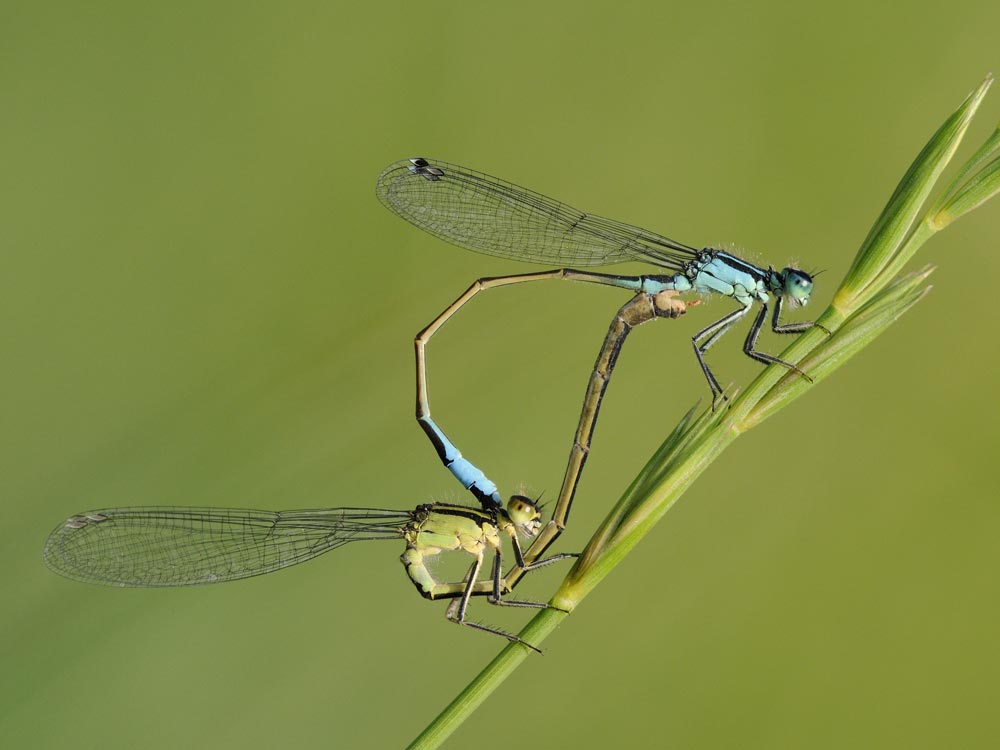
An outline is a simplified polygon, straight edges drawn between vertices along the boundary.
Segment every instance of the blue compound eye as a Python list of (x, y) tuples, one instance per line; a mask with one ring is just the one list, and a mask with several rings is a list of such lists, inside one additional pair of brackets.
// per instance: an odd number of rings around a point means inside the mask
[(783, 271), (784, 282), (783, 287), (783, 294), (797, 304), (802, 305), (807, 304), (811, 294), (813, 286), (813, 281), (810, 275), (800, 270), (792, 268), (785, 268)]

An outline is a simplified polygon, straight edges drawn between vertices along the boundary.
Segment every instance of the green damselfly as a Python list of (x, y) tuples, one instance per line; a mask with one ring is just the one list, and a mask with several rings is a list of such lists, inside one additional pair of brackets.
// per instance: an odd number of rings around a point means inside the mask
[[(257, 576), (302, 563), (353, 541), (404, 540), (406, 547), (400, 559), (410, 579), (422, 596), (430, 600), (451, 599), (445, 615), (449, 621), (507, 638), (538, 650), (517, 636), (491, 626), (468, 621), (465, 612), (478, 584), (486, 584), (491, 604), (545, 609), (546, 604), (503, 598), (501, 539), (510, 539), (518, 566), (530, 570), (573, 556), (565, 554), (527, 563), (523, 558), (518, 537), (534, 538), (541, 527), (539, 506), (527, 497), (514, 495), (504, 508), (477, 508), (441, 503), (423, 504), (412, 510), (352, 508), (276, 511), (205, 507), (155, 506), (104, 509), (75, 514), (53, 530), (45, 543), (43, 558), (50, 569), (72, 580), (117, 587), (174, 587), (219, 583)], [(474, 558), (465, 579), (456, 583), (438, 582), (428, 567), (429, 560), (446, 551), (462, 551)], [(477, 581), (487, 557), (492, 557), (491, 581)]]

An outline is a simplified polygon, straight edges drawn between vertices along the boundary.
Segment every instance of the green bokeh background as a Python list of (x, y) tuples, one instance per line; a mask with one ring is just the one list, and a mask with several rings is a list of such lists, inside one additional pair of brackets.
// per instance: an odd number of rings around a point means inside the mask
[[(413, 421), (412, 335), (476, 277), (534, 269), (457, 250), (396, 220), (373, 198), (374, 177), (387, 162), (419, 154), (457, 161), (693, 244), (731, 245), (764, 262), (826, 269), (813, 300), (821, 310), (898, 179), (931, 132), (999, 60), (1000, 4), (979, 0), (952, 11), (930, 1), (882, 10), (871, 2), (634, 4), (244, 3), (4, 3), (0, 10), (0, 195), (3, 390), (0, 663), (0, 743), (9, 748), (402, 747), (500, 648), (498, 640), (446, 624), (442, 606), (421, 601), (399, 567), (397, 543), (350, 546), (301, 568), (237, 584), (188, 590), (118, 591), (75, 584), (48, 573), (39, 557), (45, 536), (64, 516), (87, 508), (158, 502), (284, 508), (342, 505), (406, 507), (433, 499), (464, 499)], [(700, 748), (995, 747), (997, 715), (999, 537), (996, 306), (1000, 205), (989, 205), (930, 242), (918, 259), (939, 263), (934, 292), (875, 345), (803, 399), (731, 447), (664, 522), (452, 740), (450, 747)], [(589, 368), (610, 316), (625, 297), (607, 289), (557, 283), (493, 292), (447, 329), (430, 350), (435, 417), (502, 487), (556, 495)], [(662, 322), (635, 333), (621, 359), (562, 550), (577, 549), (678, 417), (707, 391), (690, 354), (689, 335), (731, 307), (715, 300), (679, 322)], [(745, 384), (757, 372), (734, 338), (711, 353), (721, 379)], [(1000, 116), (994, 91), (959, 156), (970, 154)], [(473, 616), (514, 629), (527, 617), (477, 604)], [(518, 589), (538, 599), (552, 591), (560, 571), (543, 572)]]

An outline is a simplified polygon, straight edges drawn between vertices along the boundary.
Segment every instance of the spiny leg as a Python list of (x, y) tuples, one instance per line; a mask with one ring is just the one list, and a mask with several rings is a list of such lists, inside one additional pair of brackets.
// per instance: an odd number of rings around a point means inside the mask
[(804, 332), (814, 327), (819, 328), (829, 335), (832, 335), (831, 331), (821, 324), (811, 321), (804, 321), (786, 324), (779, 324), (780, 315), (782, 306), (782, 297), (779, 296), (775, 301), (771, 327), (773, 332), (780, 334), (791, 334)]
[[(760, 352), (754, 349), (762, 327), (767, 315), (767, 303), (762, 303), (760, 311), (756, 317), (744, 344), (743, 350), (749, 357), (766, 364), (779, 364), (791, 370), (811, 383), (813, 382), (812, 378), (795, 365), (785, 361), (775, 356)], [(810, 328), (814, 324), (809, 323)]]
[[(545, 603), (522, 600), (503, 599), (503, 581), (501, 575), (502, 564), (501, 559), (501, 553), (498, 548), (495, 553), (494, 562), (492, 569), (493, 594), (488, 597), (489, 604), (500, 606), (506, 606), (523, 607), (539, 609), (561, 609)], [(515, 549), (517, 548), (517, 543), (514, 539)]]
[[(749, 303), (703, 329), (692, 337), (692, 342), (698, 363), (710, 387), (713, 397), (713, 411), (719, 400), (728, 400), (724, 394), (721, 386), (708, 366), (704, 358), (704, 351), (718, 340), (720, 336), (739, 320), (746, 315), (750, 308)], [(699, 344), (703, 339), (707, 339), (703, 344)]]
[[(502, 606), (514, 606), (536, 608), (542, 609), (546, 608), (566, 611), (561, 608), (545, 603), (521, 600), (502, 599), (504, 591), (508, 591), (506, 580), (501, 576), (502, 556), (499, 547), (495, 552), (494, 562), (492, 572), (493, 591), (488, 600), (491, 604)], [(525, 562), (516, 533), (511, 538), (512, 545), (517, 563), (516, 569), (526, 572), (537, 569), (562, 560), (579, 557), (579, 553), (562, 553), (529, 564)]]
[(538, 653), (542, 653), (540, 649), (525, 641), (518, 636), (484, 624), (471, 622), (466, 619), (466, 612), (483, 560), (481, 551), (473, 563), (466, 578), (466, 587), (461, 597), (453, 600), (448, 606), (445, 615), (448, 620), (456, 624), (472, 628), (503, 637), (510, 641), (521, 643)]
[(726, 324), (716, 330), (703, 342), (698, 346), (699, 350), (703, 355), (726, 333), (743, 317), (741, 316), (735, 317)]
[[(511, 537), (515, 560), (517, 567), (525, 571), (535, 570), (566, 559), (574, 559), (580, 557), (579, 553), (560, 553), (543, 559), (528, 561), (525, 554), (522, 551), (518, 537), (515, 535)], [(499, 550), (497, 554), (499, 559)]]
[(560, 553), (526, 564), (519, 565), (524, 572), (535, 570), (566, 559), (575, 559), (580, 557), (580, 553)]

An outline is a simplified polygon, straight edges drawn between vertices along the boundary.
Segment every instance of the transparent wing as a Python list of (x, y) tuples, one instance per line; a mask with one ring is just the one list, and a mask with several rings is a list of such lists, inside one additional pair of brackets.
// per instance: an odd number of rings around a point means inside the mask
[(678, 271), (698, 254), (697, 250), (641, 228), (583, 212), (535, 192), (483, 173), (441, 161), (419, 158), (400, 161), (388, 166), (378, 177), (376, 192), (382, 203), (412, 224), (440, 238), (464, 248), (499, 257), (551, 265), (595, 266), (639, 260)]
[(229, 581), (263, 574), (306, 561), (351, 541), (399, 538), (412, 516), (406, 511), (344, 508), (274, 512), (257, 510), (199, 507), (146, 507), (97, 510), (73, 516), (50, 533), (42, 555), (49, 568), (63, 576), (83, 582), (121, 586), (154, 587), (195, 585)]

